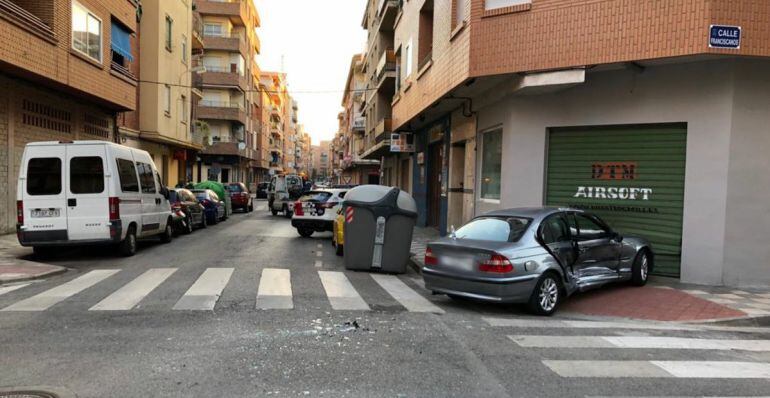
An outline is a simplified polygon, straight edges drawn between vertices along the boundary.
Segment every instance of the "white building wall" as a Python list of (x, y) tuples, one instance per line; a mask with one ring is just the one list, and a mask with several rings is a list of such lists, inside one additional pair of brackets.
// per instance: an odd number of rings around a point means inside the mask
[[(653, 66), (641, 72), (632, 68), (588, 73), (585, 84), (553, 94), (519, 96), (513, 95), (478, 111), (478, 130), (482, 131), (499, 126), (503, 127), (502, 198), (500, 203), (476, 202), (476, 214), (499, 208), (542, 205), (544, 200), (547, 130), (553, 127), (666, 123), (686, 122), (688, 127), (682, 248), (681, 281), (705, 284), (741, 284), (749, 280), (746, 274), (736, 278), (733, 272), (722, 268), (726, 260), (736, 259), (741, 264), (753, 261), (758, 264), (754, 269), (744, 269), (757, 281), (770, 284), (770, 275), (766, 265), (770, 252), (762, 257), (741, 250), (737, 253), (725, 250), (726, 212), (728, 205), (728, 170), (754, 166), (768, 168), (767, 160), (734, 160), (740, 156), (737, 144), (733, 143), (735, 153), (732, 164), (730, 158), (731, 132), (748, 122), (735, 120), (733, 115), (751, 117), (754, 112), (740, 107), (740, 102), (751, 102), (762, 95), (767, 101), (767, 74), (761, 76), (759, 65), (749, 67), (746, 61), (726, 60)], [(770, 237), (770, 213), (765, 209), (764, 218), (754, 230)], [(770, 183), (761, 188), (754, 188), (747, 195), (755, 198), (767, 198), (770, 193)], [(741, 110), (735, 110), (733, 101), (735, 88), (744, 86), (736, 103)], [(766, 119), (757, 119), (750, 124), (756, 127), (770, 125)], [(748, 216), (736, 203), (729, 208)], [(735, 74), (741, 74), (741, 84), (734, 84)], [(763, 144), (770, 143), (766, 129)], [(770, 63), (764, 62), (764, 71), (770, 70)], [(763, 80), (763, 86), (755, 86), (756, 80)], [(757, 128), (743, 134), (758, 134)], [(770, 107), (764, 106), (765, 118)], [(764, 267), (765, 272), (758, 272), (757, 267)], [(753, 191), (765, 196), (755, 197)]]

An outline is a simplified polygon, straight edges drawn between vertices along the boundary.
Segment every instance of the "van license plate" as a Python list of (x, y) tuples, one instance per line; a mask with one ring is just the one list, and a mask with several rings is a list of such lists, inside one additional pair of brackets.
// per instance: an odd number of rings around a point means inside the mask
[(46, 218), (59, 217), (60, 215), (60, 209), (32, 209), (31, 212), (31, 217), (34, 218)]

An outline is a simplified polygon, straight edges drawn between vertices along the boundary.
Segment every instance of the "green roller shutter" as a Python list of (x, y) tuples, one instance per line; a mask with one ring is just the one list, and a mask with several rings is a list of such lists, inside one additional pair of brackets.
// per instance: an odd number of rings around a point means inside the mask
[(656, 257), (655, 274), (678, 276), (680, 268), (682, 224), (686, 152), (686, 125), (665, 125), (661, 126), (634, 126), (555, 129), (549, 132), (546, 199), (548, 205), (577, 207), (594, 212), (623, 234), (646, 237), (652, 244)]

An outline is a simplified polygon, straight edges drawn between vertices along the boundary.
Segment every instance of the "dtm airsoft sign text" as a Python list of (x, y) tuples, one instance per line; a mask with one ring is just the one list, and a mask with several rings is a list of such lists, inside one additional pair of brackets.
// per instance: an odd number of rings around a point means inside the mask
[(741, 41), (741, 26), (733, 26), (711, 25), (710, 28), (709, 47), (714, 48), (740, 49)]
[[(576, 192), (572, 197), (577, 198), (606, 199), (621, 200), (649, 200), (653, 190), (650, 188), (638, 187), (596, 186), (578, 186)], [(636, 162), (596, 162), (591, 165), (591, 179), (602, 181), (632, 181), (637, 179), (638, 166)]]

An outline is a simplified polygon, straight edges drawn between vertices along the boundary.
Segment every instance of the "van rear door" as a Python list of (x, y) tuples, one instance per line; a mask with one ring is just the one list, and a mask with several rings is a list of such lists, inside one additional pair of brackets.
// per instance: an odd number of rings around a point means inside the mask
[(26, 240), (33, 243), (38, 242), (67, 241), (67, 213), (65, 187), (65, 169), (66, 147), (62, 145), (51, 145), (49, 146), (27, 146), (23, 157), (24, 161), (20, 175), (17, 198), (21, 200), (24, 221), (22, 228)]
[(67, 146), (67, 190), (66, 188), (67, 200), (68, 232), (70, 240), (99, 240), (110, 239), (109, 198), (107, 183), (106, 146), (101, 144), (85, 145), (75, 144)]

